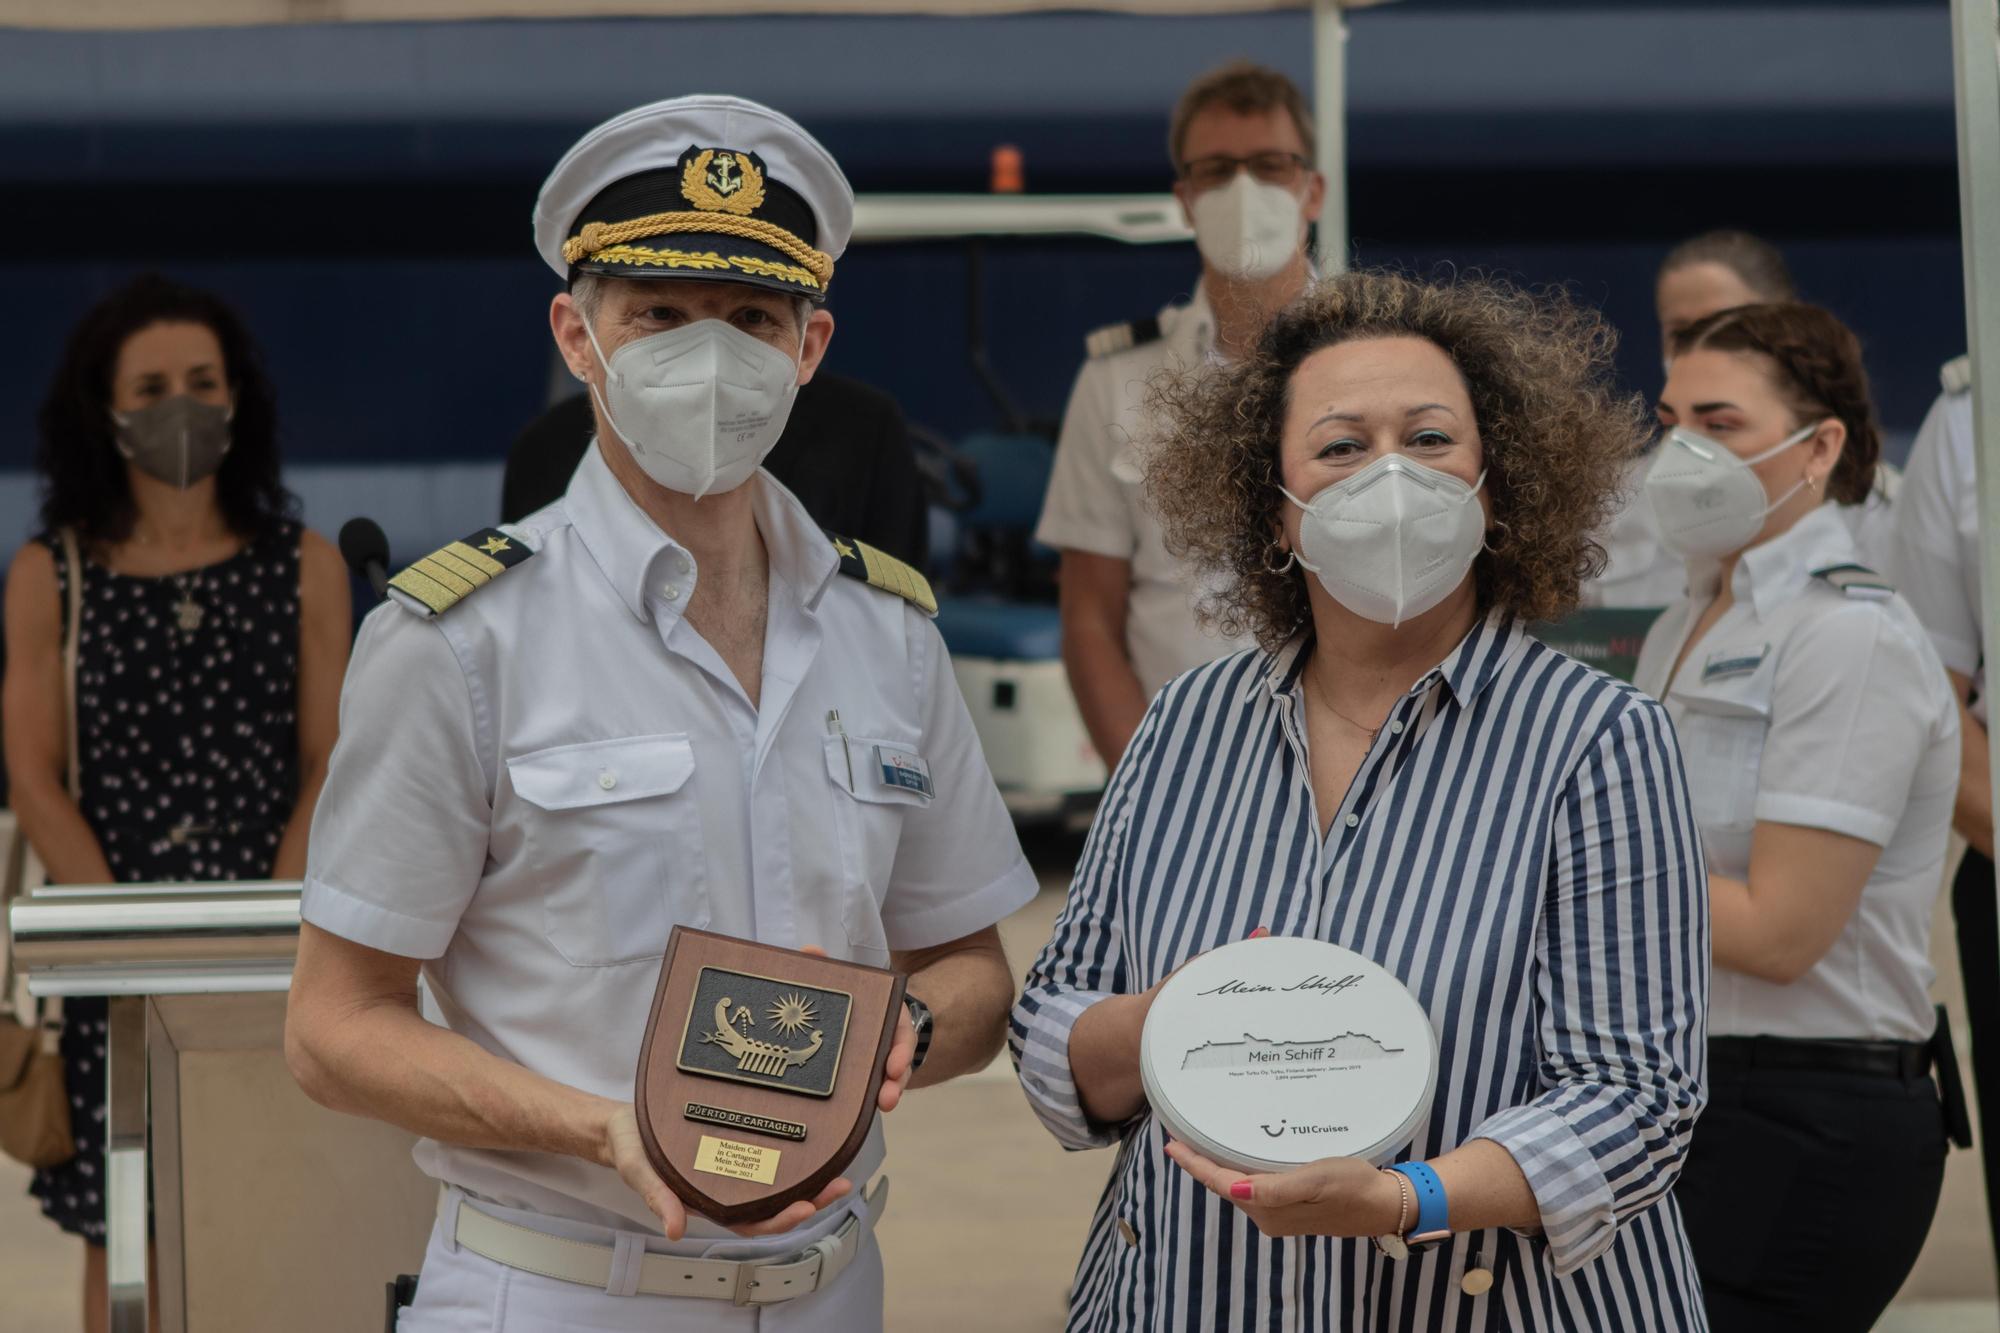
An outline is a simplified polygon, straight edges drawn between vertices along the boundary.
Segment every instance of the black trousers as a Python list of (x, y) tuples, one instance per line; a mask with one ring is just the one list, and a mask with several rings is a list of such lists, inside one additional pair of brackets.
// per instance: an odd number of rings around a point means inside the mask
[(1995, 862), (1968, 848), (1953, 885), (1952, 904), (1972, 1042), (1973, 1079), (1976, 1092), (1977, 1138), (1982, 1155), (1990, 1234), (1995, 1256), (1996, 1272), (2000, 1272), (2000, 903), (1996, 903)]
[(1866, 1333), (1891, 1301), (1917, 1259), (1931, 1224), (1942, 1185), (1946, 1136), (1940, 1098), (1929, 1075), (1916, 1078), (1761, 1069), (1711, 1069), (1711, 1101), (1697, 1124), (1676, 1192), (1703, 1287), (1712, 1333)]

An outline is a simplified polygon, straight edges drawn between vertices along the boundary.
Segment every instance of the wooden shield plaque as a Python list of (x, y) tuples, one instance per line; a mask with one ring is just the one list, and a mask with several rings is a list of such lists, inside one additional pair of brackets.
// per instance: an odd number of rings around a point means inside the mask
[(636, 1078), (635, 1105), (642, 1140), (653, 1167), (691, 1210), (729, 1226), (764, 1220), (798, 1199), (809, 1200), (842, 1172), (863, 1145), (876, 1110), (884, 1063), (897, 1028), (905, 981), (898, 973), (675, 926), (662, 965)]

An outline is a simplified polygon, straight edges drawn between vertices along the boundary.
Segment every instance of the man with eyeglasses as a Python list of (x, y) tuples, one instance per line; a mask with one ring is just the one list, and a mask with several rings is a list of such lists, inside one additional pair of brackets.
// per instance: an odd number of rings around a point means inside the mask
[(1060, 601), (1065, 669), (1093, 745), (1108, 766), (1116, 765), (1152, 697), (1168, 679), (1247, 644), (1212, 634), (1198, 623), (1193, 609), (1199, 591), (1184, 564), (1167, 553), (1158, 524), (1141, 501), (1148, 438), (1144, 407), (1148, 383), (1158, 369), (1232, 360), (1253, 344), (1268, 317), (1300, 295), (1314, 275), (1307, 247), (1308, 225), (1320, 216), (1326, 181), (1311, 167), (1315, 150), (1311, 117), (1299, 89), (1281, 73), (1238, 61), (1201, 77), (1182, 94), (1172, 116), (1169, 144), (1178, 177), (1174, 189), (1195, 232), (1203, 272), (1191, 298), (1143, 319), (1098, 330), (1087, 339), (1088, 355), (1069, 400), (1037, 539), (1061, 551)]

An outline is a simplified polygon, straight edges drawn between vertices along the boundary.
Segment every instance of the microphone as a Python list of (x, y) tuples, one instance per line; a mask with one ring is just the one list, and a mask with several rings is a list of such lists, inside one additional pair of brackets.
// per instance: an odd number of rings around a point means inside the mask
[(387, 597), (389, 546), (384, 530), (372, 519), (357, 516), (347, 521), (340, 530), (338, 544), (345, 563), (354, 575), (365, 580), (373, 590), (378, 599)]

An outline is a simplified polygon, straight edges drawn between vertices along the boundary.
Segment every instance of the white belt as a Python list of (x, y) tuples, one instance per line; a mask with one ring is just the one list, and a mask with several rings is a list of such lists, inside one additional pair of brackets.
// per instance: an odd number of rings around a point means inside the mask
[[(563, 1238), (495, 1218), (481, 1211), (476, 1204), (446, 1189), (440, 1192), (439, 1215), (445, 1217), (453, 1197), (459, 1197), (454, 1232), (457, 1245), (504, 1266), (606, 1291), (726, 1300), (740, 1306), (780, 1303), (800, 1297), (830, 1284), (852, 1261), (865, 1241), (862, 1216), (851, 1213), (834, 1231), (804, 1248), (796, 1256), (775, 1262), (688, 1258), (645, 1252), (627, 1257), (619, 1246)], [(863, 1199), (867, 1225), (872, 1227), (886, 1206), (888, 1180), (884, 1176)], [(613, 1285), (614, 1266), (627, 1268), (623, 1282)], [(636, 1285), (631, 1282), (630, 1257), (639, 1260)]]

